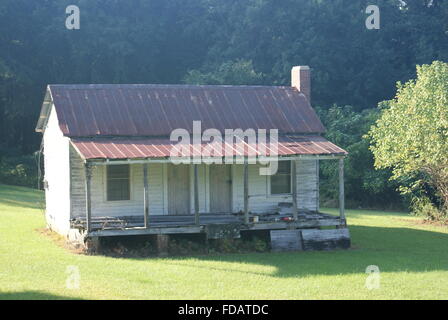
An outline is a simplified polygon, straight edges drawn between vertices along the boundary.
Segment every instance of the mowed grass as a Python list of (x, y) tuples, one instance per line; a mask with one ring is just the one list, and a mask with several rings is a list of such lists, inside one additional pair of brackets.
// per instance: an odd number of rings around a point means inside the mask
[[(392, 213), (349, 209), (347, 213), (353, 249), (327, 252), (262, 253), (168, 258), (131, 259), (81, 255), (69, 252), (39, 230), (45, 227), (42, 205), (43, 196), (41, 192), (25, 188), (0, 185), (0, 299), (448, 299), (448, 228), (418, 224), (419, 220), (404, 213)], [(377, 265), (380, 271), (380, 288), (371, 290), (366, 288), (366, 268), (370, 265)], [(71, 266), (78, 268), (80, 273), (80, 289), (70, 289), (65, 285), (70, 274)]]

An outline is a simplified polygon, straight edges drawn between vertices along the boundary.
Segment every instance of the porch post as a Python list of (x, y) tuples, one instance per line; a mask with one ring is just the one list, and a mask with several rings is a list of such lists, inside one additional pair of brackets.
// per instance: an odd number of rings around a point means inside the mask
[(200, 224), (199, 217), (199, 202), (198, 183), (198, 164), (194, 164), (194, 204), (195, 220), (195, 224), (198, 225)]
[(344, 158), (340, 158), (339, 161), (339, 209), (340, 217), (341, 219), (345, 219), (345, 206), (344, 187)]
[(91, 220), (91, 185), (92, 169), (91, 165), (87, 161), (84, 166), (85, 176), (85, 187), (86, 207), (86, 225), (87, 233), (90, 233), (92, 229)]
[(149, 226), (149, 197), (148, 178), (148, 164), (144, 162), (143, 167), (143, 173), (144, 193), (144, 227), (147, 229)]
[(292, 185), (292, 191), (293, 211), (293, 219), (296, 220), (298, 219), (298, 214), (297, 195), (297, 185), (296, 166), (296, 160), (291, 160), (291, 165)]
[(246, 157), (244, 160), (244, 220), (246, 224), (249, 223), (249, 200), (248, 181), (248, 160)]

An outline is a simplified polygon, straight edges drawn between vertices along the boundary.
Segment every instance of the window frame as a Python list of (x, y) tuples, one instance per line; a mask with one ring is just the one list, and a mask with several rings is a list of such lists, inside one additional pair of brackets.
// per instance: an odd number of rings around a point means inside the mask
[[(292, 195), (292, 191), (293, 187), (292, 185), (293, 181), (292, 172), (292, 161), (295, 161), (293, 160), (280, 160), (277, 162), (288, 162), (290, 163), (289, 170), (290, 184), (290, 188), (289, 192), (285, 193), (273, 193), (272, 190), (272, 177), (278, 174), (278, 171), (276, 174), (268, 176), (268, 185), (269, 195), (272, 196), (285, 196)], [(285, 175), (287, 174), (282, 174)]]
[(109, 181), (108, 176), (108, 165), (104, 166), (104, 187), (105, 185), (104, 192), (104, 200), (106, 203), (113, 204), (118, 203), (116, 204), (123, 203), (127, 203), (133, 200), (133, 178), (132, 180), (133, 174), (133, 166), (130, 164), (126, 164), (129, 168), (129, 197), (128, 199), (114, 200), (109, 200), (108, 193), (108, 185)]

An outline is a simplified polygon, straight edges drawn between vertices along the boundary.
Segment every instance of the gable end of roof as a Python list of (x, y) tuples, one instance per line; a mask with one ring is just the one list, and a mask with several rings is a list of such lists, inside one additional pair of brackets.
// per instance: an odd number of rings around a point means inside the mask
[(41, 107), (39, 118), (36, 125), (35, 130), (37, 132), (44, 132), (50, 113), (53, 102), (51, 95), (51, 91), (48, 85), (47, 87), (43, 103)]

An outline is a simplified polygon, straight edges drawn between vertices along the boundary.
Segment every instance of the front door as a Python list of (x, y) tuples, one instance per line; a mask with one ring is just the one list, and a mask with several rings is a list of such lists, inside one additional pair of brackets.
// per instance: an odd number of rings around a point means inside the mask
[(168, 164), (168, 215), (183, 215), (190, 214), (190, 166), (182, 164), (176, 165), (172, 164)]
[(213, 213), (232, 213), (231, 198), (231, 187), (232, 183), (231, 172), (231, 166), (229, 165), (211, 164), (209, 174), (210, 172), (210, 211)]

